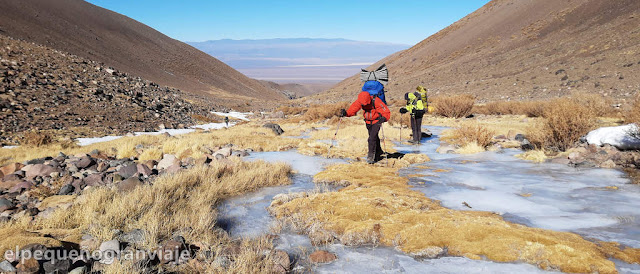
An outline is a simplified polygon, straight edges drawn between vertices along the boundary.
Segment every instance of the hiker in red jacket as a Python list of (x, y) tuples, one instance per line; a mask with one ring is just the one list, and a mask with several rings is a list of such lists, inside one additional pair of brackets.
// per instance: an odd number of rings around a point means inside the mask
[(386, 104), (381, 99), (376, 96), (374, 101), (373, 98), (368, 92), (364, 91), (358, 95), (358, 99), (350, 106), (348, 110), (342, 109), (340, 112), (340, 117), (348, 116), (347, 117), (355, 116), (360, 109), (364, 110), (363, 115), (369, 135), (368, 142), (368, 152), (367, 161), (370, 165), (380, 160), (383, 153), (380, 143), (380, 139), (378, 135), (381, 128), (382, 124), (390, 119), (390, 111)]

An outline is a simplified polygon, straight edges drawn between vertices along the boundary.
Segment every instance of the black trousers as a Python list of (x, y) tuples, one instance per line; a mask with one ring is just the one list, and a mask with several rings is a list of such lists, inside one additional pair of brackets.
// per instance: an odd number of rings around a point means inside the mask
[(379, 132), (383, 123), (379, 123), (373, 124), (366, 124), (367, 129), (369, 134), (368, 141), (368, 153), (367, 160), (379, 161), (383, 152), (380, 143)]
[(421, 126), (422, 124), (422, 116), (412, 116), (411, 119), (411, 123), (413, 139), (414, 142), (418, 142), (421, 140), (422, 136)]

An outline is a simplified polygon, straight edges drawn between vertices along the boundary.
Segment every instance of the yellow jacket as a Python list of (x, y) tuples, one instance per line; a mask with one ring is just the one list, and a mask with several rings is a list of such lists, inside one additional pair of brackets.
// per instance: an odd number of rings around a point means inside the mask
[(418, 93), (416, 97), (416, 93), (408, 93), (406, 96), (407, 101), (407, 105), (405, 107), (406, 110), (413, 115), (417, 112), (424, 111), (424, 106), (423, 102), (420, 97), (418, 99), (419, 93)]

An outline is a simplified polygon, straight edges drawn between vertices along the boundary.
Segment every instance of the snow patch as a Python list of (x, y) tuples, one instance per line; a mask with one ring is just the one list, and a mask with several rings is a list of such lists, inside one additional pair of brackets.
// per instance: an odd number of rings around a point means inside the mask
[(19, 147), (20, 146), (2, 146), (3, 149), (11, 149)]
[[(150, 135), (160, 135), (166, 133), (173, 136), (195, 132), (196, 129), (211, 130), (215, 130), (225, 128), (227, 127), (225, 123), (210, 123), (208, 124), (197, 125), (186, 129), (163, 129), (158, 131), (152, 132), (135, 132), (133, 136)], [(124, 137), (125, 136), (103, 136), (105, 137), (82, 138), (77, 138), (76, 140), (80, 146), (85, 146), (97, 143), (111, 141)], [(235, 123), (229, 123), (229, 127), (235, 125)]]
[(586, 139), (587, 143), (602, 146), (606, 144), (609, 144), (619, 149), (623, 150), (640, 149), (640, 139), (637, 139), (630, 136), (628, 133), (638, 131), (638, 127), (634, 124), (629, 124), (621, 126), (613, 127), (603, 127), (590, 132), (587, 134)]
[(234, 118), (246, 121), (251, 121), (246, 117), (253, 114), (250, 112), (245, 113), (239, 112), (230, 112), (226, 113), (222, 112), (211, 112), (211, 113), (219, 116), (226, 117)]

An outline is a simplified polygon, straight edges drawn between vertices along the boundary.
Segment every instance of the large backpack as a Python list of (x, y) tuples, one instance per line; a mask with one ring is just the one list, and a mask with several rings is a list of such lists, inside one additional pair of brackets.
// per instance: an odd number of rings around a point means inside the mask
[(365, 91), (369, 93), (372, 97), (374, 102), (375, 102), (375, 98), (380, 98), (385, 104), (386, 105), (387, 104), (385, 96), (384, 86), (379, 82), (374, 80), (370, 80), (365, 82), (362, 88), (362, 91)]

